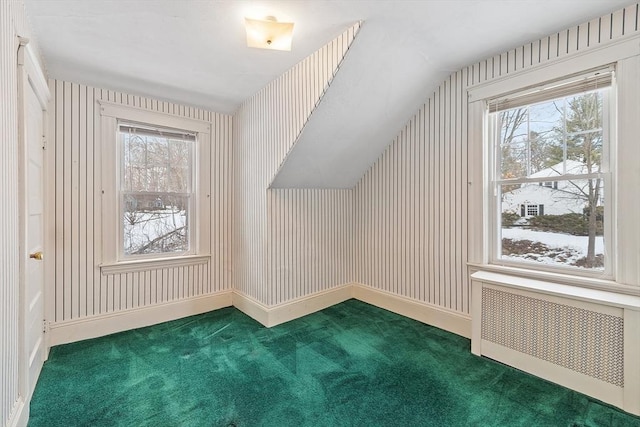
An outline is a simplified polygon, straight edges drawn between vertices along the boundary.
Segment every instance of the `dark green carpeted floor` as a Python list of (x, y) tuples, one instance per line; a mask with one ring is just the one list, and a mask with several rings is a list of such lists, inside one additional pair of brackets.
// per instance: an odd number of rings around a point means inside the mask
[(368, 426), (640, 426), (640, 420), (585, 396), (494, 362), (471, 355), (469, 340), (354, 300), (350, 301), (268, 330), (237, 310), (230, 308), (137, 330), (53, 348), (40, 377), (31, 406), (31, 426)]

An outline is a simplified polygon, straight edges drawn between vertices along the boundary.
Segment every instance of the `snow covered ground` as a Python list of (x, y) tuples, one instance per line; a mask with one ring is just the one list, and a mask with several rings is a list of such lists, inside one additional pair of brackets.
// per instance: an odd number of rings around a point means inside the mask
[[(152, 245), (142, 253), (171, 252), (176, 252), (188, 249), (188, 242), (186, 238), (187, 233), (183, 233), (179, 235), (175, 235), (175, 231), (184, 227), (187, 223), (187, 211), (169, 208), (147, 212), (142, 211), (126, 214), (124, 220), (124, 246), (126, 255), (135, 254), (142, 248), (148, 245)], [(163, 241), (158, 241), (154, 244), (152, 243), (163, 236), (169, 236)]]
[[(529, 251), (522, 251), (516, 254), (503, 255), (501, 259), (518, 261), (527, 260), (552, 265), (570, 266), (582, 258), (586, 257), (588, 240), (588, 236), (576, 236), (557, 233), (536, 231), (519, 228), (502, 228), (502, 239), (510, 239), (512, 244), (518, 244), (518, 241), (528, 240), (532, 243)], [(604, 254), (604, 240), (602, 236), (597, 236), (595, 249), (596, 255), (600, 254)]]

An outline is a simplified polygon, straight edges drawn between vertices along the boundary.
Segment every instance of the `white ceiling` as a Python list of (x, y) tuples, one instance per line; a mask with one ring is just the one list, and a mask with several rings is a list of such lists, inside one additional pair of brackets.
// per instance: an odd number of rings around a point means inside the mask
[[(274, 183), (276, 187), (351, 188), (430, 94), (450, 73), (466, 65), (626, 6), (632, 0), (360, 0), (245, 1), (241, 0), (25, 0), (27, 11), (50, 77), (197, 106), (224, 113), (233, 113), (242, 103), (275, 78), (340, 34), (358, 20), (365, 22), (333, 84), (287, 159)], [(244, 17), (263, 17), (268, 15), (295, 22), (292, 52), (259, 50), (245, 47)]]

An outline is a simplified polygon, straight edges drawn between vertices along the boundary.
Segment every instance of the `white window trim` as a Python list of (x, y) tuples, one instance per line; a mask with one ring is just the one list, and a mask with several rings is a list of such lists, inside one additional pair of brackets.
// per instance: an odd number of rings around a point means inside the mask
[[(566, 56), (509, 75), (471, 86), (468, 90), (468, 115), (469, 159), (488, 158), (484, 121), (486, 106), (485, 100), (526, 87), (614, 63), (617, 71), (618, 100), (617, 147), (609, 167), (615, 177), (614, 193), (616, 197), (615, 207), (617, 223), (614, 233), (616, 252), (613, 268), (614, 279), (580, 276), (558, 272), (552, 272), (489, 264), (489, 242), (487, 193), (489, 185), (485, 178), (487, 165), (469, 160), (469, 211), (482, 213), (469, 217), (468, 262), (471, 271), (487, 271), (500, 272), (518, 277), (528, 277), (581, 287), (605, 290), (640, 296), (640, 226), (635, 215), (623, 215), (622, 212), (640, 211), (640, 200), (635, 195), (640, 187), (640, 178), (630, 166), (640, 155), (640, 146), (633, 143), (640, 132), (640, 123), (637, 119), (640, 109), (637, 100), (640, 83), (637, 79), (637, 74), (640, 70), (640, 34), (635, 34)], [(625, 163), (626, 170), (618, 170), (618, 163)]]
[(108, 264), (105, 263), (101, 264), (101, 272), (105, 275), (135, 272), (160, 268), (182, 267), (192, 265), (204, 264), (208, 263), (210, 259), (210, 255), (186, 255), (182, 256), (174, 256), (170, 258), (156, 258), (129, 260)]
[[(148, 269), (160, 265), (187, 265), (204, 262), (209, 259), (211, 246), (210, 219), (210, 170), (209, 166), (211, 135), (211, 125), (206, 122), (104, 101), (97, 101), (101, 141), (101, 149), (102, 237), (102, 258), (100, 266), (103, 274), (110, 274)], [(122, 257), (120, 230), (118, 174), (119, 167), (118, 140), (118, 121), (144, 123), (160, 127), (173, 128), (195, 133), (196, 139), (193, 186), (195, 199), (190, 235), (190, 251), (185, 254), (152, 254), (148, 256)]]
[(589, 70), (603, 67), (615, 63), (619, 60), (640, 54), (640, 47), (638, 43), (640, 39), (640, 35), (621, 38), (584, 51), (579, 52), (532, 67), (516, 73), (471, 86), (468, 90), (468, 97), (469, 103), (497, 98), (504, 94), (512, 93), (536, 85), (541, 85), (547, 82), (562, 79), (567, 76), (576, 75)]

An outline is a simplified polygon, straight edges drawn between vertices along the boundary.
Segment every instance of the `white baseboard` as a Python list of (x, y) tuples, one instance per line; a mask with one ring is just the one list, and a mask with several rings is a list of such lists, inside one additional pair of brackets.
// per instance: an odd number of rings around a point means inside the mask
[(29, 406), (25, 404), (25, 403), (22, 397), (19, 397), (12, 411), (9, 416), (9, 419), (7, 420), (5, 425), (9, 427), (26, 427), (28, 423), (29, 413)]
[(232, 305), (232, 291), (224, 291), (219, 293), (152, 306), (105, 315), (85, 318), (74, 321), (63, 322), (51, 324), (49, 332), (49, 344), (53, 346), (102, 336), (110, 334), (143, 327), (194, 315), (230, 306)]
[(159, 323), (206, 312), (225, 307), (233, 306), (267, 327), (272, 327), (318, 311), (353, 298), (468, 338), (471, 336), (471, 318), (427, 304), (355, 283), (337, 287), (278, 305), (269, 307), (249, 296), (237, 291), (227, 291), (211, 295), (173, 302), (165, 304), (66, 322), (52, 324), (48, 336), (50, 346), (58, 345), (152, 325)]
[(348, 300), (352, 298), (352, 284), (341, 286), (324, 291), (273, 307), (269, 308), (269, 322), (268, 326), (271, 327), (324, 309)]
[(268, 315), (269, 308), (253, 298), (243, 293), (234, 290), (232, 297), (232, 302), (233, 306), (261, 324), (268, 327), (269, 320)]
[(471, 338), (471, 317), (462, 315), (452, 311), (448, 311), (439, 307), (375, 289), (361, 284), (354, 283), (352, 286), (352, 292), (353, 298), (421, 322), (467, 338)]
[(321, 292), (289, 302), (275, 306), (269, 307), (244, 294), (234, 291), (233, 302), (234, 306), (266, 327), (271, 327), (315, 312), (347, 300), (353, 298), (410, 318), (468, 338), (471, 338), (471, 318), (466, 316), (424, 303), (365, 286), (361, 284), (353, 283)]
[(234, 291), (233, 298), (233, 305), (241, 311), (260, 323), (267, 327), (272, 327), (321, 310), (342, 302), (352, 298), (351, 290), (352, 284), (341, 286), (317, 293), (298, 299), (275, 306), (269, 307), (242, 293)]

